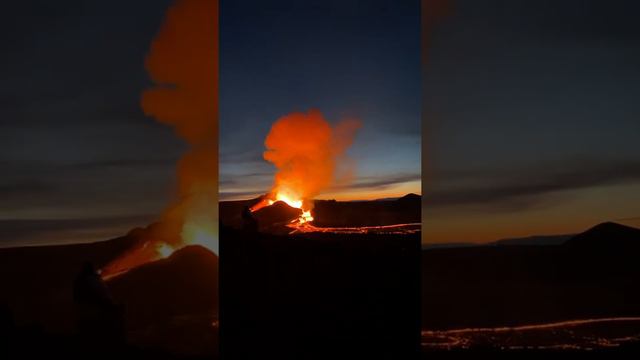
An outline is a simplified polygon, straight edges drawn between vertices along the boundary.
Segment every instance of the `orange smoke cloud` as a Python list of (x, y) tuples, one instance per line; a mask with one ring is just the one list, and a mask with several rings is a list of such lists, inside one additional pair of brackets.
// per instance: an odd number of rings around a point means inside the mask
[[(352, 143), (357, 130), (361, 127), (361, 122), (354, 120), (345, 120), (332, 127), (317, 110), (312, 110), (306, 113), (293, 113), (276, 120), (264, 142), (267, 149), (264, 153), (264, 159), (274, 164), (278, 168), (274, 181), (274, 185), (270, 195), (276, 199), (292, 199), (298, 201), (304, 201), (311, 200), (323, 190), (332, 185), (335, 180), (337, 164), (343, 157), (347, 149)], [(310, 205), (303, 205), (302, 208), (308, 209)]]
[(106, 272), (118, 272), (166, 256), (180, 247), (191, 244), (200, 244), (218, 253), (218, 208), (217, 204), (218, 154), (218, 0), (176, 0), (166, 13), (165, 20), (153, 42), (146, 60), (146, 68), (155, 86), (142, 94), (141, 105), (144, 113), (160, 122), (174, 127), (177, 134), (189, 144), (190, 148), (180, 161), (177, 168), (178, 184), (177, 197), (163, 213), (160, 223), (148, 229), (140, 246), (115, 261), (106, 268)]
[(218, 125), (218, 0), (179, 0), (168, 10), (165, 22), (153, 42), (146, 63), (146, 67), (156, 87), (144, 92), (141, 103), (145, 114), (174, 127), (178, 135), (189, 143), (191, 149), (181, 160), (178, 166), (178, 199), (165, 213), (162, 220), (167, 231), (174, 231), (179, 226), (181, 235), (177, 241), (181, 243), (171, 245), (178, 246), (196, 242), (209, 242), (204, 245), (217, 252), (217, 233)]

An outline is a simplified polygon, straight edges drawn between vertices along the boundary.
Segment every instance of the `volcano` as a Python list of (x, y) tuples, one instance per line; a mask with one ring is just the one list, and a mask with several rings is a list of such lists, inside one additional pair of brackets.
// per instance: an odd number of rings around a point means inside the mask
[(409, 194), (400, 198), (392, 199), (357, 201), (316, 200), (310, 202), (312, 220), (300, 223), (298, 219), (303, 215), (304, 211), (299, 208), (293, 207), (283, 201), (277, 201), (268, 206), (261, 205), (269, 195), (247, 200), (229, 201), (220, 202), (220, 224), (240, 230), (243, 226), (243, 210), (247, 208), (258, 208), (251, 213), (257, 222), (259, 231), (274, 234), (290, 234), (303, 232), (364, 233), (382, 232), (391, 233), (412, 233), (420, 230), (421, 212), (421, 195)]
[(217, 354), (218, 332), (217, 324), (219, 299), (218, 286), (218, 257), (208, 249), (197, 245), (191, 245), (178, 250), (166, 258), (137, 267), (122, 275), (109, 280), (107, 284), (115, 301), (126, 306), (126, 334), (129, 341), (139, 346), (164, 350), (171, 353), (191, 355)]
[[(268, 354), (285, 358), (329, 358), (338, 354), (357, 358), (412, 358), (419, 349), (419, 289), (420, 222), (421, 200), (418, 194), (395, 199), (361, 201), (299, 200), (277, 201), (278, 195), (267, 194), (253, 199), (220, 202), (221, 248), (223, 259), (221, 266), (221, 325), (222, 358), (258, 358)], [(305, 211), (309, 212), (307, 220), (303, 219)]]
[(254, 216), (256, 219), (260, 230), (272, 233), (276, 233), (285, 234), (291, 231), (287, 226), (302, 216), (303, 212), (301, 209), (292, 207), (288, 204), (282, 201), (277, 201), (271, 205), (262, 208), (254, 212)]
[[(192, 244), (176, 251), (166, 258), (151, 261), (122, 273), (105, 281), (114, 303), (123, 308), (127, 349), (123, 350), (127, 354), (143, 349), (152, 349), (155, 355), (170, 354), (181, 356), (210, 354), (214, 359), (217, 354), (218, 335), (218, 256), (207, 248)], [(141, 236), (146, 230), (141, 228), (121, 237), (101, 242), (69, 245), (14, 248), (0, 249), (0, 315), (8, 314), (15, 326), (14, 334), (23, 334), (30, 346), (36, 346), (38, 341), (53, 341), (62, 345), (76, 346), (73, 340), (77, 330), (73, 283), (85, 262), (90, 262), (97, 268), (102, 268), (123, 254), (139, 246)]]

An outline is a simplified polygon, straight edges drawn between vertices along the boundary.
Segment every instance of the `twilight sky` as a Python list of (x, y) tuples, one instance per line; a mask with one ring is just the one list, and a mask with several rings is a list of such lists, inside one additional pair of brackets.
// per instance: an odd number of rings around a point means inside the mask
[(319, 198), (366, 199), (403, 195), (409, 192), (420, 192), (420, 100), (420, 23), (419, 0), (331, 0), (296, 1), (292, 0), (220, 1), (220, 200), (249, 198), (266, 192), (270, 189), (275, 168), (262, 159), (265, 138), (272, 124), (280, 117), (294, 111), (306, 111), (312, 108), (319, 109), (329, 121), (335, 122), (346, 116), (361, 119), (363, 126), (348, 154), (356, 165), (355, 180), (350, 186), (326, 190)]
[(4, 4), (0, 15), (1, 71), (0, 108), (0, 246), (103, 240), (124, 234), (133, 227), (146, 225), (162, 211), (171, 195), (175, 164), (185, 147), (170, 129), (143, 115), (139, 102), (141, 92), (151, 85), (143, 65), (151, 41), (160, 25), (170, 0), (111, 1), (63, 0), (56, 1), (32, 0)]
[(637, 20), (640, 4), (636, 1), (556, 0), (451, 0), (448, 15), (430, 26), (428, 60), (425, 67), (423, 109), (424, 174), (423, 243), (464, 242), (483, 242), (504, 238), (543, 234), (576, 233), (603, 221), (617, 221), (631, 225), (640, 225), (640, 67), (640, 24)]

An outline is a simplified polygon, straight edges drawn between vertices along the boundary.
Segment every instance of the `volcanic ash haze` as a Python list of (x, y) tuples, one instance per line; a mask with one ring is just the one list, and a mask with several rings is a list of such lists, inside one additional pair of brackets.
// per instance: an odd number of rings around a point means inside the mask
[(282, 117), (274, 123), (265, 141), (264, 159), (274, 164), (277, 169), (274, 180), (274, 184), (270, 194), (271, 201), (277, 200), (286, 201), (291, 206), (308, 210), (312, 207), (310, 200), (332, 185), (336, 178), (337, 165), (343, 161), (346, 150), (352, 143), (357, 130), (362, 126), (358, 120), (344, 120), (332, 127), (324, 118), (319, 110), (311, 110), (306, 113), (296, 112)]
[[(172, 126), (178, 135), (189, 144), (189, 149), (179, 162), (177, 169), (178, 184), (176, 199), (164, 212), (159, 224), (151, 229), (143, 246), (127, 255), (132, 260), (121, 260), (121, 267), (133, 267), (135, 262), (151, 261), (150, 257), (162, 257), (179, 248), (191, 244), (200, 244), (217, 253), (218, 249), (217, 205), (218, 153), (218, 0), (176, 0), (167, 12), (164, 22), (152, 43), (145, 65), (155, 86), (142, 94), (141, 105), (145, 114), (164, 124)], [(146, 251), (156, 254), (142, 254)]]

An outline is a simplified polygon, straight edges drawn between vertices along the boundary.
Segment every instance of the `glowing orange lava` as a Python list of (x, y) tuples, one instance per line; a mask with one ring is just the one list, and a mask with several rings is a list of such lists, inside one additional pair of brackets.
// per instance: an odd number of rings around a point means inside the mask
[(299, 217), (300, 223), (304, 223), (309, 222), (314, 220), (314, 219), (311, 214), (311, 212), (310, 210), (304, 211), (303, 209), (303, 212), (300, 218)]
[(271, 194), (266, 198), (254, 205), (251, 209), (252, 212), (258, 211), (264, 207), (270, 206), (279, 201), (285, 202), (288, 206), (302, 210), (301, 214), (298, 218), (291, 221), (290, 227), (294, 227), (313, 221), (314, 219), (311, 213), (311, 207), (309, 202), (295, 196), (292, 191), (283, 190), (285, 191), (279, 191), (274, 194)]
[(275, 195), (275, 200), (268, 200), (270, 206), (271, 205), (278, 201), (282, 201), (286, 203), (290, 206), (294, 208), (298, 208), (301, 209), (303, 204), (303, 200), (297, 199), (284, 193), (280, 192)]
[(271, 205), (278, 201), (282, 201), (291, 207), (301, 209), (302, 213), (299, 218), (292, 220), (290, 224), (299, 225), (310, 222), (314, 220), (313, 216), (311, 214), (311, 209), (303, 207), (305, 203), (302, 199), (293, 197), (289, 194), (292, 192), (278, 192), (275, 196), (275, 200), (268, 200), (268, 204)]

